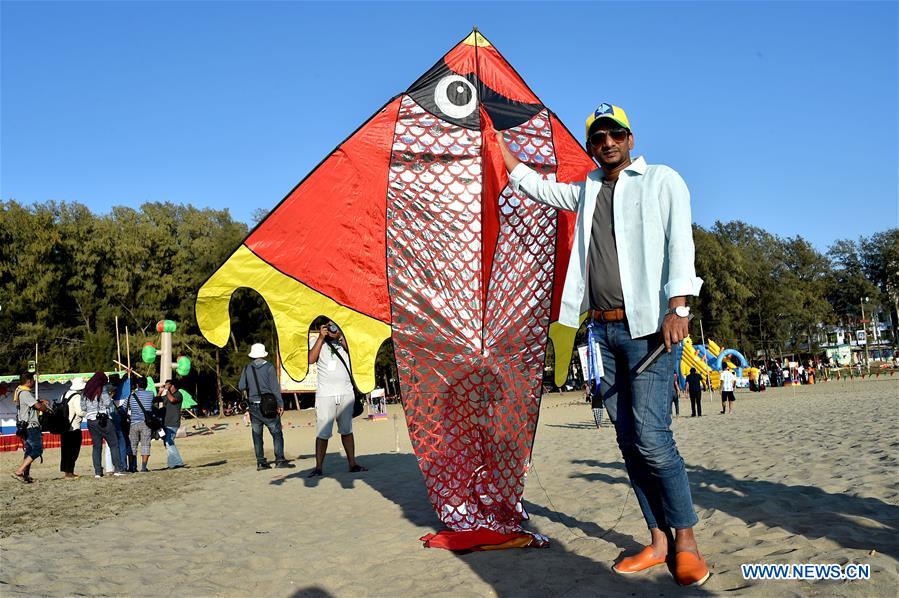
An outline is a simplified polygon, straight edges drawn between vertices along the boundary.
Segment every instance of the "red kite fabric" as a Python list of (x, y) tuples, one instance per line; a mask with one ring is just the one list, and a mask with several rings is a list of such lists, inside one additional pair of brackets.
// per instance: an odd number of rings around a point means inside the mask
[[(328, 315), (343, 328), (349, 343), (354, 377), (362, 391), (373, 387), (373, 361), (382, 340), (392, 336), (408, 430), (436, 514), (451, 531), (424, 538), (426, 545), (463, 550), (546, 544), (546, 539), (523, 531), (521, 498), (537, 425), (547, 336), (556, 319), (573, 237), (574, 215), (540, 205), (511, 190), (493, 129), (504, 131), (513, 152), (538, 172), (561, 181), (582, 180), (595, 166), (582, 147), (491, 44), (477, 30), (452, 49), (405, 92), (391, 100), (336, 149), (279, 204), (200, 290), (197, 303), (198, 323), (209, 340), (222, 346), (228, 341), (228, 300), (237, 287), (255, 288), (269, 302), (278, 332), (282, 363), (296, 380), (305, 376), (308, 325), (319, 315)], [(570, 357), (573, 329), (555, 337), (557, 363)]]

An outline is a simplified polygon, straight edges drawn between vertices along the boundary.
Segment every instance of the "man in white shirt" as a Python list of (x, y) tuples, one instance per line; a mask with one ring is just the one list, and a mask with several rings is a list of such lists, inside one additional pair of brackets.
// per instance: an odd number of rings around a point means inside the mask
[[(501, 133), (496, 134), (513, 191), (521, 191), (538, 202), (577, 213), (574, 241), (561, 300), (560, 323), (578, 328), (581, 314), (587, 312), (601, 352), (604, 372), (599, 389), (616, 434), (632, 486), (651, 534), (651, 544), (637, 554), (623, 558), (613, 568), (617, 573), (632, 574), (664, 563), (671, 557), (675, 579), (682, 585), (700, 585), (709, 578), (709, 570), (698, 549), (692, 530), (698, 519), (694, 511), (685, 467), (671, 432), (671, 376), (675, 369), (670, 348), (688, 335), (687, 296), (698, 294), (702, 281), (695, 276), (689, 193), (683, 179), (668, 166), (646, 164), (642, 157), (631, 160), (634, 139), (628, 117), (620, 107), (602, 103), (586, 120), (586, 149), (602, 167), (589, 173), (584, 182), (569, 184), (547, 180), (513, 156)], [(637, 376), (638, 364), (663, 342), (668, 350)]]
[(316, 462), (315, 468), (309, 473), (308, 477), (323, 476), (323, 465), (335, 420), (347, 458), (350, 472), (362, 472), (368, 470), (356, 462), (352, 424), (355, 396), (353, 384), (350, 374), (350, 361), (345, 339), (341, 331), (333, 321), (320, 327), (319, 335), (309, 352), (308, 364), (315, 364), (317, 369), (316, 414), (317, 424), (315, 450)]
[(736, 381), (736, 376), (727, 365), (724, 365), (720, 375), (722, 408), (721, 414), (727, 412), (732, 414), (733, 403), (735, 399), (734, 392)]

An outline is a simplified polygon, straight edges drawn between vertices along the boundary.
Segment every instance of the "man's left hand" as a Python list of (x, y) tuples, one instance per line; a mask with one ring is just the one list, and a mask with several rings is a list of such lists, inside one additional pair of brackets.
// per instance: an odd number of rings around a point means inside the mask
[(284, 410), (284, 408), (279, 406), (276, 411), (278, 416), (280, 416), (283, 414)]
[(672, 345), (676, 344), (688, 336), (689, 330), (688, 325), (690, 320), (685, 317), (680, 317), (675, 314), (669, 314), (665, 316), (662, 326), (662, 333), (667, 352), (670, 352)]

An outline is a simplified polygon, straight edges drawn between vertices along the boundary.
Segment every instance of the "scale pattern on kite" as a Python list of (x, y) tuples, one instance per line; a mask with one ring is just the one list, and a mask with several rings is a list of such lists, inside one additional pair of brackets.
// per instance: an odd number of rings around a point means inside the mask
[[(438, 517), (453, 531), (485, 528), (504, 533), (521, 531), (522, 514), (520, 502), (538, 415), (546, 334), (550, 319), (557, 213), (505, 188), (498, 198), (482, 198), (481, 132), (453, 125), (426, 112), (409, 97), (404, 97), (397, 119), (388, 185), (387, 218), (387, 259), (395, 351), (410, 437)], [(514, 135), (520, 157), (545, 174), (554, 171), (555, 165), (548, 114), (544, 111), (509, 132)], [(482, 201), (499, 201), (499, 231), (485, 306), (482, 301)]]

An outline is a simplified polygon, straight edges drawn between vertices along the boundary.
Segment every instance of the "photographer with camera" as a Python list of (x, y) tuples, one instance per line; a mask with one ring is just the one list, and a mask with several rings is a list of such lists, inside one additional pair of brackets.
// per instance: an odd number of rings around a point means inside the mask
[(95, 478), (103, 478), (102, 457), (102, 444), (104, 439), (110, 450), (114, 469), (113, 476), (123, 476), (117, 437), (114, 426), (110, 420), (110, 414), (112, 407), (112, 397), (105, 391), (105, 386), (108, 382), (108, 377), (101, 371), (97, 371), (87, 382), (82, 394), (83, 401), (81, 406), (85, 414), (84, 418), (87, 422), (93, 445), (92, 456)]
[(356, 462), (352, 424), (355, 396), (353, 384), (350, 374), (349, 355), (345, 339), (339, 327), (333, 321), (320, 327), (319, 335), (309, 353), (308, 362), (317, 366), (316, 414), (317, 424), (315, 449), (316, 465), (307, 477), (323, 476), (323, 464), (335, 419), (347, 459), (350, 472), (362, 472), (368, 470)]
[(17, 434), (22, 438), (24, 445), (24, 458), (22, 463), (12, 476), (24, 483), (31, 483), (35, 480), (29, 475), (32, 462), (42, 456), (43, 450), (43, 441), (40, 423), (39, 414), (49, 410), (49, 403), (44, 400), (37, 400), (32, 392), (35, 385), (34, 373), (26, 372), (20, 376), (20, 385), (14, 393), (14, 401), (17, 405)]
[(246, 366), (242, 372), (238, 386), (239, 390), (245, 393), (248, 403), (248, 410), (251, 418), (252, 434), (258, 470), (270, 469), (271, 465), (265, 457), (263, 437), (263, 425), (269, 430), (273, 439), (276, 468), (292, 468), (296, 466), (285, 459), (283, 435), (280, 417), (284, 410), (277, 373), (273, 365), (264, 359), (268, 354), (263, 344), (257, 343), (252, 345), (249, 356), (253, 361)]

